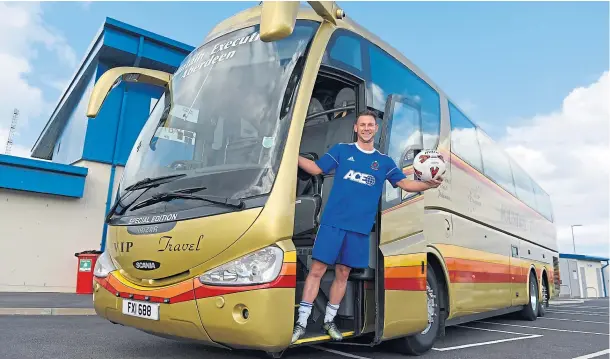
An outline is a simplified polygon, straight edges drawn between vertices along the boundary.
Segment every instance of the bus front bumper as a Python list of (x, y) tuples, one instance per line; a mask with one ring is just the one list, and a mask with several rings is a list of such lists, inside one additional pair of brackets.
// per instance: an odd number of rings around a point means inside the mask
[(158, 320), (146, 319), (123, 313), (125, 301), (145, 302), (142, 289), (130, 287), (124, 280), (119, 281), (112, 273), (106, 279), (95, 278), (93, 294), (95, 311), (100, 316), (114, 323), (135, 328), (160, 337), (180, 339), (188, 339), (212, 346), (235, 349), (253, 349), (273, 352), (283, 350), (290, 345), (294, 321), (295, 301), (295, 289), (288, 287), (278, 287), (273, 285), (227, 290), (201, 285), (197, 278), (181, 283), (182, 287), (191, 289), (170, 299), (166, 304), (160, 295), (169, 288), (146, 291), (147, 301), (158, 305)]

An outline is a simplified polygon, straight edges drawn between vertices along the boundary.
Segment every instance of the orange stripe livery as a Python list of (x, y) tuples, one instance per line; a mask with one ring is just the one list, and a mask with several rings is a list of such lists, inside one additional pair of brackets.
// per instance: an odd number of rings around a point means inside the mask
[(422, 291), (426, 290), (426, 267), (421, 265), (425, 260), (425, 255), (417, 254), (413, 254), (411, 255), (404, 255), (390, 256), (385, 258), (384, 278), (384, 285), (386, 290), (415, 291)]
[(139, 290), (125, 285), (114, 274), (110, 274), (107, 278), (93, 278), (99, 285), (122, 298), (147, 301), (158, 303), (171, 303), (171, 304), (209, 297), (247, 291), (270, 288), (296, 288), (296, 257), (295, 252), (287, 252), (279, 276), (273, 281), (268, 283), (257, 285), (225, 286), (215, 286), (202, 284), (196, 277), (190, 281), (186, 281), (170, 287), (158, 289), (146, 290)]

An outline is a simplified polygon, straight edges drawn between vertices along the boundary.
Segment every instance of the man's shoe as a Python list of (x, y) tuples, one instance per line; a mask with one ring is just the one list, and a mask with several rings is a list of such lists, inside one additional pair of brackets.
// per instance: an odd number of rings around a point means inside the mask
[(293, 344), (305, 334), (306, 330), (304, 327), (297, 323), (294, 328), (293, 331), (292, 339), (291, 344)]
[(337, 328), (335, 323), (331, 321), (331, 322), (324, 323), (323, 327), (334, 341), (340, 341), (344, 338), (343, 337), (341, 333)]

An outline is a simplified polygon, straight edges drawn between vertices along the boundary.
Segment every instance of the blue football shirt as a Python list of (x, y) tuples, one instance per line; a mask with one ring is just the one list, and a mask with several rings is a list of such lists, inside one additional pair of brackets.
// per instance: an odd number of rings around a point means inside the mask
[(343, 229), (365, 234), (370, 233), (374, 222), (379, 201), (385, 180), (389, 181), (395, 189), (398, 182), (406, 177), (390, 157), (376, 150), (368, 151), (362, 149), (355, 143), (338, 143), (331, 148), (316, 163), (326, 175), (335, 169), (334, 182), (322, 216), (321, 223)]

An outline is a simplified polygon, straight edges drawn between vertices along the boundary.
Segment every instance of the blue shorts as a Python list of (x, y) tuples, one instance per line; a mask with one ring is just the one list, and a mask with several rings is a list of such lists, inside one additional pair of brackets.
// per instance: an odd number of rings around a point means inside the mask
[(321, 224), (315, 240), (312, 253), (312, 259), (322, 262), (328, 265), (341, 264), (353, 268), (367, 268), (369, 264), (369, 235), (345, 230)]

